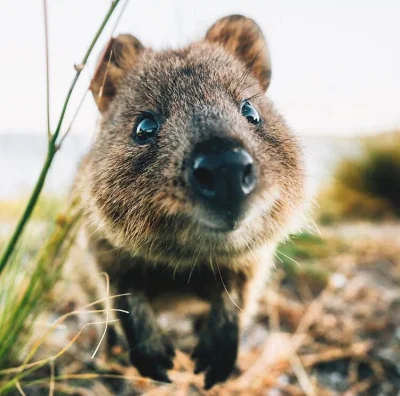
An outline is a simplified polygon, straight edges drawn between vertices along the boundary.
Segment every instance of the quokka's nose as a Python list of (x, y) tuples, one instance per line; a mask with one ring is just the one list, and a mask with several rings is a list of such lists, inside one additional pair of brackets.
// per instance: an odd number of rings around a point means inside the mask
[(200, 150), (197, 150), (193, 160), (190, 178), (191, 186), (195, 195), (214, 209), (220, 211), (229, 211), (234, 218), (240, 211), (242, 205), (245, 200), (255, 188), (257, 181), (254, 160), (248, 152), (240, 147), (229, 144), (224, 144), (220, 142), (210, 141), (209, 144), (203, 142)]

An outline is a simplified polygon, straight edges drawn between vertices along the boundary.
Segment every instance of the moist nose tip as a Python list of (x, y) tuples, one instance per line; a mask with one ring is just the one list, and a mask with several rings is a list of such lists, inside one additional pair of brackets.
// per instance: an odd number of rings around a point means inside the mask
[(247, 195), (251, 193), (254, 189), (256, 185), (256, 177), (255, 173), (254, 164), (252, 160), (251, 162), (244, 166), (241, 178), (241, 187), (244, 194)]
[(194, 164), (193, 171), (193, 180), (199, 193), (207, 197), (214, 197), (216, 194), (216, 190), (215, 175), (213, 171), (207, 165), (207, 159), (201, 156), (196, 159)]
[(239, 148), (232, 148), (209, 153), (203, 152), (197, 153), (194, 159), (191, 174), (190, 180), (192, 188), (196, 196), (222, 209), (240, 205), (255, 188), (257, 183), (256, 173), (254, 161), (250, 154), (246, 150)]

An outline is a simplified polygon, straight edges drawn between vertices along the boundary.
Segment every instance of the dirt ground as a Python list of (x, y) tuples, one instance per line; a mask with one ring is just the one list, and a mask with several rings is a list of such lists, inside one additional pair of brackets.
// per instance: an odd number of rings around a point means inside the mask
[[(190, 324), (185, 318), (167, 318), (165, 322), (179, 324), (169, 330), (178, 347), (174, 368), (169, 374), (173, 384), (159, 383), (140, 377), (135, 369), (126, 364), (126, 354), (123, 347), (115, 349), (111, 358), (101, 348), (94, 359), (90, 358), (104, 329), (104, 325), (86, 326), (77, 339), (74, 338), (82, 327), (93, 319), (88, 313), (70, 317), (43, 344), (39, 352), (43, 355), (60, 351), (69, 341), (72, 345), (55, 360), (55, 370), (52, 375), (45, 371), (41, 374), (43, 379), (24, 387), (26, 394), (48, 394), (49, 382), (58, 394), (91, 395), (232, 395), (307, 396), (344, 395), (400, 395), (400, 223), (381, 225), (356, 224), (322, 229), (323, 238), (312, 243), (313, 254), (305, 254), (309, 242), (295, 240), (293, 246), (303, 246), (293, 250), (291, 257), (300, 263), (286, 267), (277, 259), (277, 268), (262, 298), (260, 312), (253, 326), (243, 335), (237, 369), (231, 380), (208, 391), (203, 390), (203, 375), (194, 375), (190, 352), (195, 343)], [(50, 314), (50, 320), (76, 307), (78, 303), (72, 296), (61, 308)], [(280, 259), (287, 265), (291, 262)]]

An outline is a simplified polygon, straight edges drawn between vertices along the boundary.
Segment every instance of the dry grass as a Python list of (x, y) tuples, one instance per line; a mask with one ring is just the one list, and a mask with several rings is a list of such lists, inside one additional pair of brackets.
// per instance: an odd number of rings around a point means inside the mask
[[(174, 367), (170, 374), (173, 384), (158, 383), (142, 377), (127, 362), (126, 347), (122, 344), (109, 355), (102, 348), (93, 361), (89, 359), (103, 334), (104, 324), (96, 327), (85, 326), (77, 331), (72, 320), (62, 322), (70, 329), (66, 339), (75, 341), (67, 351), (62, 340), (59, 349), (65, 352), (55, 360), (56, 374), (52, 377), (49, 370), (21, 380), (17, 384), (28, 394), (47, 394), (51, 383), (57, 394), (99, 395), (126, 394), (163, 395), (286, 395), (395, 395), (400, 389), (400, 354), (398, 338), (400, 323), (400, 241), (395, 235), (378, 238), (364, 235), (346, 240), (331, 237), (329, 242), (307, 235), (278, 249), (303, 264), (324, 271), (324, 282), (317, 281), (319, 287), (313, 288), (311, 283), (301, 279), (312, 279), (314, 272), (308, 272), (308, 278), (300, 278), (279, 268), (275, 273), (271, 284), (262, 297), (260, 313), (254, 325), (243, 339), (237, 372), (229, 382), (219, 385), (207, 392), (203, 390), (203, 375), (193, 375), (193, 363), (188, 356), (195, 340), (183, 326), (170, 331), (179, 348)], [(41, 347), (46, 351), (49, 345), (54, 349), (54, 340), (45, 339)], [(102, 324), (106, 318), (106, 312), (98, 312)], [(76, 306), (75, 296), (70, 296), (70, 306)], [(96, 321), (95, 317), (88, 317), (86, 323)], [(179, 319), (172, 320), (181, 323)]]

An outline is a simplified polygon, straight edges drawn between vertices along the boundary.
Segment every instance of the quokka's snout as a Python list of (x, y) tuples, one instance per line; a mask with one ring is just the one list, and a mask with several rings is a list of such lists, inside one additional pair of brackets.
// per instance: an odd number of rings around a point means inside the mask
[(220, 138), (203, 141), (196, 145), (191, 156), (189, 171), (190, 191), (196, 204), (201, 206), (199, 220), (217, 231), (229, 231), (236, 228), (245, 211), (247, 199), (254, 190), (257, 183), (257, 171), (256, 164), (252, 156), (243, 147), (240, 143), (227, 139)]

